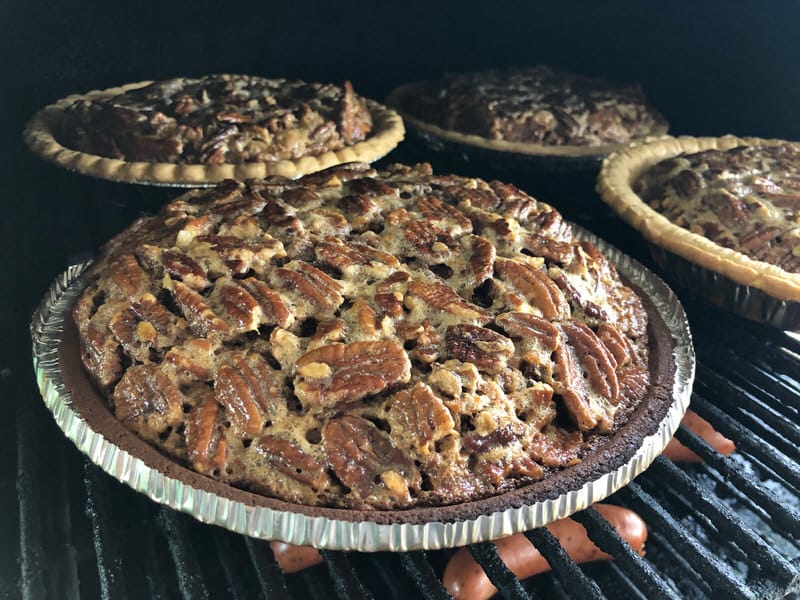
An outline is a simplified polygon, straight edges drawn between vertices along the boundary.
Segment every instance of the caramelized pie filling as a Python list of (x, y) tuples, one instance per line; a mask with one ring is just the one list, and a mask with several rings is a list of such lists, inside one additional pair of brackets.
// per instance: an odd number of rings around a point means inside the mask
[(712, 149), (696, 153), (686, 153), (660, 162), (643, 172), (634, 184), (634, 191), (654, 209), (679, 226), (706, 237), (721, 246), (735, 250), (753, 259), (773, 264), (788, 272), (800, 274), (800, 144), (787, 142), (777, 145), (739, 146), (725, 150)]
[(372, 118), (364, 100), (355, 94), (349, 81), (342, 86), (239, 75), (215, 75), (194, 79), (173, 79), (160, 81), (107, 98), (78, 100), (66, 109), (59, 137), (66, 146), (89, 154), (128, 161), (164, 163), (216, 165), (289, 160), (338, 150), (364, 140), (373, 128)]

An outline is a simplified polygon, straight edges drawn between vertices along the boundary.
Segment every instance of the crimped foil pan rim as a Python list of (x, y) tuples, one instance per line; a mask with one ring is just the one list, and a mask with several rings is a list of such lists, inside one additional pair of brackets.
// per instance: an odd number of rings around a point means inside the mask
[(638, 476), (662, 451), (675, 432), (688, 406), (694, 377), (695, 361), (689, 326), (682, 306), (667, 285), (638, 263), (594, 236), (576, 227), (579, 236), (596, 244), (624, 275), (650, 297), (674, 340), (675, 372), (672, 383), (672, 402), (656, 431), (647, 437), (629, 460), (616, 469), (559, 496), (461, 521), (381, 524), (368, 521), (350, 521), (253, 505), (196, 488), (152, 468), (92, 429), (74, 408), (60, 372), (58, 350), (64, 321), (80, 289), (78, 278), (89, 264), (72, 265), (54, 281), (35, 314), (31, 325), (34, 367), (38, 384), (46, 405), (65, 434), (89, 459), (115, 478), (159, 503), (192, 515), (200, 521), (217, 525), (248, 536), (336, 550), (375, 551), (403, 551), (453, 547), (495, 539), (538, 527), (571, 514), (603, 499)]

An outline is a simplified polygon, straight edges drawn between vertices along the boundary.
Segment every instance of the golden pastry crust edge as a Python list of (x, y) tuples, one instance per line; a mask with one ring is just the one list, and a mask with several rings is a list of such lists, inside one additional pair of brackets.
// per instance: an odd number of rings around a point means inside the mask
[(68, 96), (40, 110), (26, 125), (23, 136), (27, 145), (35, 154), (62, 167), (84, 174), (114, 181), (182, 186), (201, 186), (214, 184), (224, 179), (236, 179), (263, 178), (274, 175), (294, 178), (339, 164), (353, 161), (372, 162), (384, 156), (398, 145), (406, 135), (403, 121), (398, 113), (370, 99), (365, 99), (375, 127), (365, 140), (338, 150), (292, 160), (218, 165), (132, 162), (85, 153), (63, 146), (55, 137), (65, 109), (79, 99), (94, 100), (116, 95), (148, 85), (153, 81), (143, 81), (122, 86)]
[[(495, 140), (472, 134), (466, 134), (459, 132), (445, 129), (412, 116), (403, 106), (406, 97), (420, 82), (414, 82), (399, 86), (390, 93), (386, 100), (387, 105), (398, 111), (404, 121), (416, 129), (445, 140), (489, 150), (537, 156), (568, 157), (601, 157), (625, 147), (627, 143), (597, 146), (588, 146), (566, 145), (560, 146), (508, 141), (504, 140)], [(666, 134), (668, 130), (668, 124), (652, 129), (648, 136), (658, 136)]]
[(752, 259), (740, 252), (719, 245), (707, 238), (676, 225), (646, 204), (632, 189), (633, 182), (648, 168), (661, 161), (678, 155), (716, 149), (725, 150), (741, 145), (779, 145), (787, 142), (783, 140), (726, 135), (718, 137), (665, 136), (632, 143), (623, 149), (610, 155), (604, 160), (598, 179), (596, 188), (601, 197), (622, 218), (642, 234), (648, 241), (700, 266), (724, 275), (736, 283), (756, 288), (779, 300), (800, 301), (800, 275), (787, 272), (773, 264)]

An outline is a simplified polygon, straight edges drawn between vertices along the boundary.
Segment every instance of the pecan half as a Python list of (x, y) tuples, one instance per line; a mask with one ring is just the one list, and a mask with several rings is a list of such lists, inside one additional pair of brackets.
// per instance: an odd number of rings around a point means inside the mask
[(583, 437), (580, 431), (568, 431), (562, 428), (552, 426), (548, 426), (542, 432), (535, 435), (528, 446), (528, 451), (533, 458), (546, 466), (558, 468), (572, 465), (579, 462), (578, 456), (583, 444)]
[(544, 317), (551, 320), (559, 320), (568, 318), (570, 314), (570, 307), (562, 292), (546, 273), (527, 263), (517, 260), (498, 258), (495, 262), (494, 272), (498, 277), (514, 286), (532, 306), (539, 309)]
[(298, 308), (297, 318), (303, 318), (312, 313), (315, 317), (324, 316), (331, 316), (344, 300), (342, 294), (343, 286), (322, 271), (302, 261), (293, 261), (284, 268), (276, 269), (271, 280), (272, 285), (283, 290), (291, 291), (297, 296), (298, 300), (303, 300), (318, 310), (309, 309), (302, 313)]
[(320, 262), (334, 267), (344, 273), (350, 271), (354, 267), (376, 265), (389, 267), (392, 271), (400, 266), (399, 260), (392, 255), (373, 248), (365, 244), (356, 242), (345, 242), (333, 237), (328, 237), (315, 245), (315, 253)]
[(529, 313), (515, 312), (510, 312), (499, 315), (494, 321), (513, 337), (525, 339), (534, 339), (541, 343), (548, 353), (553, 352), (558, 346), (560, 342), (559, 330), (556, 326), (545, 319)]
[(182, 411), (183, 397), (176, 385), (155, 365), (138, 365), (128, 369), (117, 384), (112, 395), (116, 417), (123, 421), (129, 421), (136, 430), (143, 433), (149, 430), (161, 433), (171, 426), (176, 426), (182, 419), (183, 415)]
[(204, 298), (198, 293), (179, 281), (168, 280), (165, 287), (170, 291), (176, 304), (188, 322), (191, 330), (201, 336), (216, 334), (227, 335), (230, 331), (230, 326), (212, 311)]
[(261, 308), (261, 323), (267, 325), (278, 325), (279, 327), (286, 328), (290, 327), (294, 320), (294, 316), (286, 302), (282, 299), (280, 295), (260, 280), (255, 278), (248, 278), (241, 281), (240, 283), (258, 303)]
[(216, 281), (214, 289), (209, 298), (210, 302), (219, 309), (219, 313), (225, 317), (225, 322), (229, 324), (232, 333), (239, 333), (257, 330), (262, 321), (262, 309), (260, 303), (243, 287), (234, 279), (221, 278)]
[(577, 355), (588, 374), (589, 380), (593, 387), (613, 404), (619, 403), (619, 386), (616, 374), (617, 362), (615, 358), (592, 330), (583, 323), (573, 321), (563, 323), (562, 327), (567, 335), (570, 344), (575, 348)]
[(425, 195), (417, 198), (415, 205), (416, 210), (420, 212), (425, 219), (432, 223), (435, 223), (452, 234), (458, 236), (472, 231), (472, 222), (460, 211), (456, 208), (443, 202), (434, 196), (429, 195)]
[(328, 422), (322, 430), (323, 448), (328, 461), (338, 478), (362, 499), (376, 507), (393, 504), (406, 505), (411, 503), (411, 490), (417, 490), (421, 482), (421, 476), (410, 460), (398, 449), (393, 446), (388, 438), (372, 423), (360, 417), (346, 415)]
[(145, 264), (148, 268), (158, 274), (167, 273), (171, 278), (182, 281), (187, 286), (196, 290), (203, 290), (211, 284), (203, 268), (189, 256), (175, 249), (164, 249), (143, 243), (136, 251), (137, 255)]
[(228, 445), (223, 433), (223, 429), (220, 417), (219, 405), (213, 395), (208, 395), (200, 403), (186, 418), (185, 439), (188, 457), (194, 469), (205, 474), (210, 474), (223, 468), (227, 462)]
[(147, 291), (149, 284), (147, 276), (134, 256), (130, 254), (124, 254), (116, 257), (109, 265), (108, 269), (111, 279), (126, 297), (136, 297)]
[(346, 344), (336, 343), (321, 347), (306, 353), (297, 360), (294, 384), (295, 392), (305, 408), (316, 409), (325, 409), (344, 402), (353, 402), (378, 393), (396, 384), (409, 382), (410, 374), (410, 362), (404, 350), (398, 343), (390, 341), (365, 341)]
[(262, 436), (254, 445), (257, 452), (262, 455), (268, 464), (273, 468), (284, 475), (316, 490), (321, 490), (327, 488), (330, 482), (324, 466), (313, 457), (305, 452), (294, 442), (275, 436)]
[(408, 284), (408, 293), (405, 298), (407, 306), (410, 296), (418, 298), (431, 307), (442, 313), (453, 315), (462, 319), (474, 321), (480, 324), (484, 324), (491, 320), (491, 313), (467, 301), (456, 293), (453, 289), (443, 283), (435, 282), (427, 282), (420, 280), (411, 280)]
[(532, 233), (524, 236), (523, 242), (524, 248), (534, 255), (559, 264), (566, 264), (570, 262), (574, 252), (573, 245), (568, 242), (559, 241), (542, 235)]
[(435, 442), (448, 435), (457, 433), (454, 430), (455, 424), (451, 414), (440, 398), (434, 394), (433, 390), (426, 384), (419, 382), (409, 390), (403, 390), (397, 393), (391, 403), (388, 413), (388, 421), (392, 430), (393, 437), (404, 437), (408, 439), (411, 446), (416, 448), (422, 456), (427, 456), (433, 451)]
[(466, 363), (474, 363), (478, 368), (491, 373), (496, 373), (504, 369), (509, 358), (513, 355), (515, 350), (514, 345), (508, 338), (494, 331), (478, 326), (466, 324), (461, 324), (447, 327), (445, 335), (445, 345), (447, 353), (452, 357)]
[(215, 397), (230, 416), (236, 434), (240, 437), (253, 437), (261, 431), (267, 419), (279, 412), (283, 397), (281, 387), (271, 369), (260, 355), (253, 353), (245, 355), (241, 353), (230, 353), (225, 358), (226, 363), (219, 367), (214, 388)]

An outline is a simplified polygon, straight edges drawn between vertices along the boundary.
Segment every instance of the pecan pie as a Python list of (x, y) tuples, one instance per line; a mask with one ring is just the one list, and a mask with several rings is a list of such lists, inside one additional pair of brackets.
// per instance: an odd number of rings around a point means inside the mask
[(703, 268), (720, 274), (737, 284), (760, 290), (777, 301), (800, 301), (800, 143), (727, 136), (719, 138), (668, 138), (627, 149), (608, 159), (601, 173), (598, 187), (605, 200), (655, 244)]
[(546, 66), (537, 66), (446, 75), (436, 80), (408, 84), (397, 89), (389, 100), (414, 126), (435, 133), (444, 138), (485, 147), (522, 153), (576, 155), (599, 154), (615, 146), (649, 135), (666, 133), (666, 121), (648, 102), (639, 86), (621, 84), (602, 79), (558, 71)]
[(621, 282), (613, 265), (593, 245), (578, 239), (556, 210), (508, 184), (432, 173), (428, 166), (394, 166), (381, 173), (355, 162), (293, 180), (278, 177), (244, 183), (228, 180), (211, 190), (194, 190), (169, 203), (157, 216), (143, 218), (112, 240), (87, 274), (86, 285), (73, 310), (84, 365), (119, 421), (166, 454), (210, 477), (271, 497), (305, 505), (363, 509), (398, 509), (455, 504), (515, 489), (581, 462), (620, 428), (646, 395), (650, 384), (648, 315), (638, 294)]
[(226, 177), (262, 177), (273, 174), (295, 176), (354, 159), (374, 160), (392, 149), (403, 137), (402, 122), (395, 113), (357, 95), (349, 81), (342, 86), (240, 75), (213, 75), (194, 79), (180, 78), (138, 84), (67, 98), (38, 114), (27, 130), (27, 141), (34, 150), (66, 166), (95, 175), (115, 179), (169, 183), (188, 183), (218, 181)]

